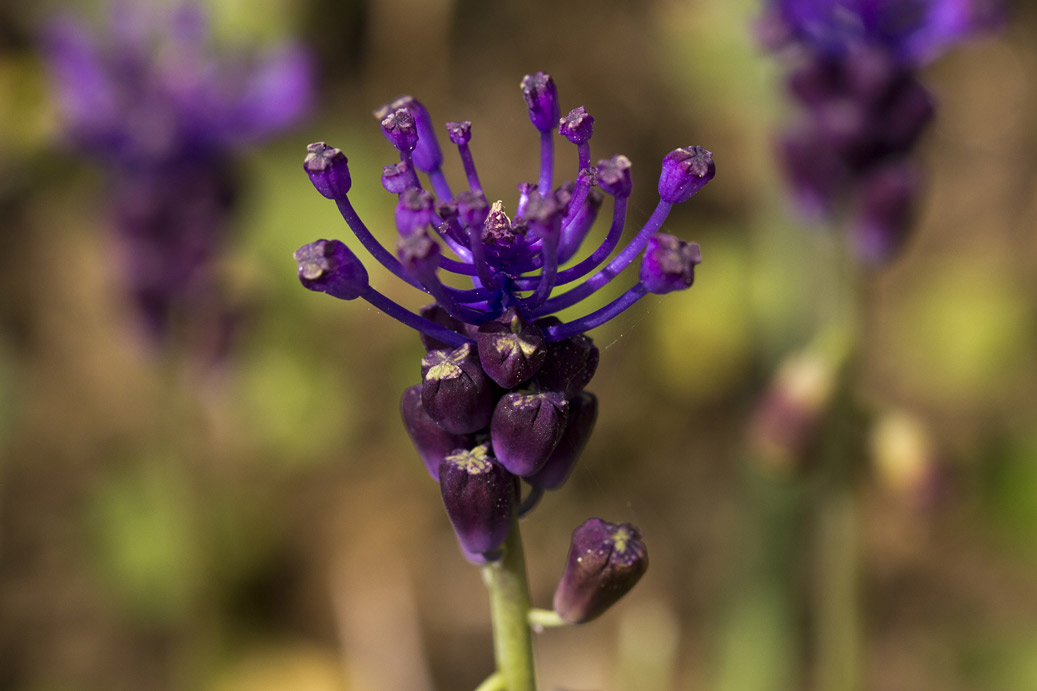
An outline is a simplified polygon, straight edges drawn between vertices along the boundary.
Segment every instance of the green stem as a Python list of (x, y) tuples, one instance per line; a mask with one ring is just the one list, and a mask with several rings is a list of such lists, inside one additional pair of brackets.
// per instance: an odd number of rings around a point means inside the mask
[(498, 673), (494, 673), (480, 684), (474, 691), (507, 691), (506, 683), (503, 676)]
[(497, 670), (504, 681), (507, 691), (536, 691), (532, 639), (528, 618), (531, 607), (521, 537), (517, 521), (513, 519), (511, 530), (503, 548), (502, 560), (483, 566), (483, 577), (490, 592), (491, 614)]
[(529, 613), (528, 618), (529, 625), (536, 631), (548, 628), (557, 628), (571, 625), (563, 619), (555, 611), (536, 608), (532, 608)]

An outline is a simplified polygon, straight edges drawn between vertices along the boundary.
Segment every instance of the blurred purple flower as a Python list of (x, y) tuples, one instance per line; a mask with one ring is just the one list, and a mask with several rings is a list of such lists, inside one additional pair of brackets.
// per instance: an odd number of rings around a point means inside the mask
[(228, 231), (229, 215), (240, 183), (233, 167), (235, 152), (294, 123), (302, 116), (311, 98), (310, 63), (300, 46), (286, 44), (266, 51), (228, 53), (216, 51), (205, 14), (199, 5), (187, 2), (164, 8), (126, 0), (109, 5), (106, 31), (93, 31), (71, 16), (54, 19), (47, 29), (45, 47), (66, 145), (98, 160), (105, 168), (111, 184), (111, 202), (131, 295), (155, 336), (164, 337), (173, 319), (191, 322), (193, 313), (226, 312), (214, 290), (209, 268)]

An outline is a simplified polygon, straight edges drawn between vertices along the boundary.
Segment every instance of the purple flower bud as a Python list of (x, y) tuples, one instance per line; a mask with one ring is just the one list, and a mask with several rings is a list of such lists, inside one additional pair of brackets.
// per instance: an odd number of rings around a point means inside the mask
[[(413, 161), (417, 169), (425, 172), (429, 172), (439, 169), (443, 161), (443, 157), (436, 138), (433, 124), (427, 110), (418, 100), (408, 95), (393, 101), (385, 110), (387, 115), (389, 110), (406, 109), (414, 119), (418, 140), (413, 152)], [(385, 115), (381, 115), (379, 119), (384, 119)]]
[(701, 251), (697, 243), (687, 243), (671, 235), (659, 233), (648, 239), (641, 267), (640, 276), (641, 282), (648, 291), (655, 294), (662, 294), (690, 288), (694, 280), (694, 267), (701, 262)]
[(476, 338), (480, 361), (486, 374), (501, 387), (507, 389), (514, 388), (534, 375), (545, 362), (548, 351), (542, 331), (536, 325), (525, 322), (513, 308), (498, 319), (486, 322), (479, 326)]
[(422, 390), (422, 403), (433, 420), (447, 431), (457, 434), (468, 434), (476, 432), (489, 424), (494, 408), (494, 390), (492, 382), (480, 366), (477, 353), (472, 344), (467, 343), (451, 351), (439, 350), (430, 351), (422, 360), (421, 366), (423, 379)]
[(397, 227), (401, 234), (406, 235), (416, 233), (430, 224), (434, 217), (434, 199), (431, 194), (423, 190), (411, 187), (407, 189), (399, 199), (395, 212), (395, 219)]
[(462, 222), (467, 226), (481, 230), (488, 215), (490, 210), (485, 198), (470, 191), (466, 190), (461, 192), (457, 196), (457, 207), (459, 216)]
[(658, 188), (662, 200), (672, 205), (684, 202), (704, 187), (715, 175), (715, 165), (710, 151), (698, 146), (691, 146), (674, 150), (664, 158)]
[[(547, 349), (547, 356), (543, 365), (534, 377), (534, 381), (541, 390), (560, 391), (567, 398), (573, 398), (589, 384), (599, 363), (599, 352), (591, 338), (583, 334), (549, 343)], [(553, 316), (535, 322), (541, 329), (560, 324), (562, 322)]]
[(493, 203), (483, 226), (482, 239), (485, 244), (491, 247), (510, 247), (514, 242), (517, 235), (514, 224), (503, 209), (503, 203), (498, 201)]
[(402, 234), (398, 236), (397, 245), (397, 257), (408, 273), (421, 281), (433, 276), (438, 266), (441, 250), (438, 244), (430, 236), (427, 230), (406, 235)]
[(861, 182), (862, 188), (851, 232), (857, 255), (865, 262), (872, 265), (882, 265), (894, 257), (907, 238), (919, 186), (918, 176), (912, 164), (903, 163), (886, 166), (873, 172)]
[(301, 247), (293, 254), (298, 264), (298, 276), (303, 286), (316, 292), (322, 292), (343, 300), (352, 300), (362, 295), (368, 289), (368, 275), (360, 260), (341, 242), (337, 240), (330, 241), (321, 239)]
[(461, 450), (447, 456), (440, 465), (439, 476), (441, 491), (448, 516), (464, 551), (475, 554), (482, 554), (493, 551), (503, 544), (509, 534), (515, 494), (515, 479), (490, 455), (488, 445), (482, 444), (470, 450)]
[[(431, 303), (418, 310), (421, 316), (435, 323), (448, 328), (458, 333), (462, 333), (474, 338), (475, 328), (450, 315), (439, 303)], [(426, 351), (437, 350), (452, 350), (454, 346), (447, 344), (419, 331), (419, 336)]]
[(418, 134), (415, 119), (407, 109), (400, 108), (384, 115), (380, 120), (384, 135), (396, 149), (402, 152), (410, 152), (414, 150), (418, 141)]
[(491, 423), (491, 438), (493, 447), (499, 461), (508, 471), (521, 477), (532, 475), (541, 469), (564, 434), (568, 413), (568, 401), (558, 392), (542, 392), (514, 391), (504, 395), (495, 408)]
[(617, 155), (609, 159), (599, 161), (597, 180), (600, 187), (608, 194), (617, 198), (625, 198), (630, 196), (632, 189), (631, 162), (626, 156)]
[(532, 123), (539, 131), (544, 132), (552, 131), (559, 124), (560, 114), (556, 87), (551, 77), (543, 72), (538, 72), (532, 75), (526, 75), (520, 85), (529, 110), (529, 116)]
[(589, 141), (592, 136), (594, 119), (591, 115), (587, 113), (584, 106), (579, 106), (571, 111), (568, 115), (562, 118), (559, 123), (559, 133), (572, 143), (578, 145)]
[(451, 142), (457, 145), (467, 144), (471, 138), (471, 129), (472, 123), (468, 121), (463, 121), (459, 122), (447, 122), (446, 126)]
[(471, 448), (472, 440), (469, 435), (459, 435), (450, 433), (441, 428), (428, 414), (421, 401), (421, 384), (407, 388), (401, 400), (400, 407), (405, 427), (427, 470), (434, 480), (438, 481), (440, 465), (444, 458), (459, 449)]
[(557, 445), (541, 469), (532, 475), (525, 477), (525, 481), (531, 486), (544, 490), (555, 490), (563, 484), (571, 474), (576, 462), (590, 438), (597, 418), (597, 398), (589, 392), (584, 391), (569, 400), (568, 419), (562, 436)]
[(351, 187), (351, 179), (346, 156), (339, 150), (329, 146), (322, 141), (308, 145), (307, 154), (304, 160), (304, 168), (316, 190), (328, 199), (342, 199), (346, 197)]
[(646, 571), (648, 564), (647, 552), (638, 530), (630, 524), (615, 525), (592, 517), (574, 531), (567, 564), (554, 596), (554, 610), (568, 623), (585, 623), (598, 617), (631, 589)]
[(385, 190), (394, 194), (401, 194), (405, 192), (412, 183), (412, 177), (409, 165), (404, 161), (384, 166), (382, 178), (382, 185)]

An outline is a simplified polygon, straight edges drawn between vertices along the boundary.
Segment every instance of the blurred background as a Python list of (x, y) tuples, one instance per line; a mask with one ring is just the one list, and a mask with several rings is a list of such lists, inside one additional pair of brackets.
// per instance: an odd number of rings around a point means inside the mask
[[(398, 420), (399, 395), (419, 379), (420, 344), (414, 333), (360, 302), (345, 303), (301, 289), (291, 253), (314, 238), (339, 238), (357, 247), (333, 205), (316, 194), (301, 168), (306, 143), (325, 140), (350, 157), (353, 204), (378, 237), (391, 242), (393, 200), (379, 185), (381, 166), (396, 160), (370, 111), (404, 93), (420, 98), (436, 122), (472, 120), (473, 150), (487, 194), (514, 208), (516, 183), (537, 177), (537, 148), (518, 86), (523, 75), (543, 69), (557, 82), (563, 112), (582, 104), (596, 117), (593, 160), (624, 152), (635, 164), (629, 223), (638, 228), (655, 207), (658, 165), (670, 149), (695, 143), (713, 151), (719, 173), (709, 187), (670, 215), (667, 231), (701, 244), (704, 260), (692, 291), (645, 301), (593, 334), (602, 356), (592, 390), (601, 400), (598, 427), (567, 486), (549, 495), (523, 525), (534, 605), (548, 608), (573, 528), (590, 515), (641, 527), (652, 565), (636, 590), (597, 622), (537, 636), (539, 676), (545, 690), (813, 689), (815, 581), (810, 471), (761, 469), (745, 457), (747, 419), (781, 362), (810, 343), (825, 307), (831, 238), (796, 218), (772, 156), (775, 131), (792, 116), (781, 87), (782, 64), (756, 47), (751, 26), (760, 9), (753, 0), (555, 2), (210, 0), (205, 4), (218, 50), (260, 50), (292, 39), (308, 50), (316, 82), (309, 105), (293, 125), (225, 155), (239, 187), (212, 273), (234, 315), (232, 334), (215, 354), (189, 327), (156, 344), (124, 290), (105, 165), (71, 147), (43, 50), (48, 21), (68, 11), (97, 31), (110, 21), (107, 3), (9, 0), (0, 7), (0, 688), (16, 690), (408, 691), (472, 689), (493, 669), (487, 598), (478, 570), (462, 559), (439, 498)], [(901, 259), (877, 276), (872, 327), (866, 335), (862, 396), (878, 419), (892, 412), (915, 445), (900, 456), (867, 457), (859, 485), (860, 689), (1037, 690), (1037, 283), (1037, 7), (1018, 1), (1004, 32), (956, 48), (925, 72), (940, 108), (918, 154), (928, 178), (913, 237)], [(374, 286), (415, 309), (421, 298), (367, 262)], [(576, 153), (560, 141), (556, 169), (564, 180), (576, 176)], [(448, 177), (459, 179), (460, 165), (445, 147)]]

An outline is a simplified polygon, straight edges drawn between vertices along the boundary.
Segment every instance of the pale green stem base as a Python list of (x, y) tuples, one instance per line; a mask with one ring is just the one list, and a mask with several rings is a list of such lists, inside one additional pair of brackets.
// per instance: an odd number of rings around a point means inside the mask
[(561, 618), (555, 611), (537, 608), (529, 610), (528, 621), (533, 630), (538, 632), (548, 628), (557, 628), (571, 625)]
[(480, 684), (474, 691), (507, 691), (506, 683), (503, 676), (498, 673), (494, 673)]
[(503, 689), (507, 691), (536, 691), (536, 685), (531, 632), (528, 620), (531, 607), (520, 532), (517, 521), (513, 521), (510, 534), (503, 548), (504, 552), (502, 560), (483, 566), (483, 577), (490, 593), (491, 615), (497, 671), (504, 683)]

